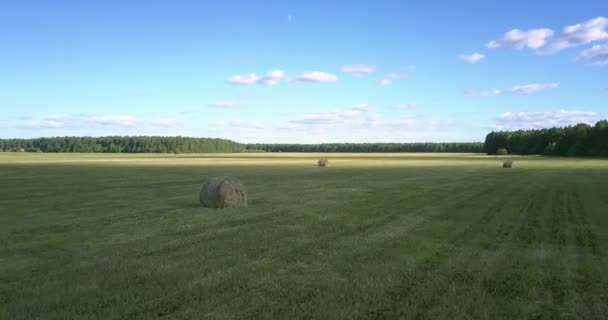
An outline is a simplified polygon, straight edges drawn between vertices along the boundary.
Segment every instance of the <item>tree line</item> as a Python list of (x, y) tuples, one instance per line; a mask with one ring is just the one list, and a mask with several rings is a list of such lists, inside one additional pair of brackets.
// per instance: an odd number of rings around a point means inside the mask
[(358, 143), (289, 144), (243, 144), (225, 139), (207, 138), (144, 136), (73, 137), (60, 137), (25, 139), (0, 139), (0, 151), (55, 152), (116, 153), (201, 153), (234, 152), (378, 152), (427, 152), (484, 153), (493, 154), (507, 152), (511, 154), (530, 155), (585, 156), (608, 156), (608, 120), (602, 120), (592, 126), (585, 124), (555, 128), (544, 129), (490, 132), (483, 143)]
[(483, 152), (483, 143), (471, 142), (473, 143), (335, 143), (313, 144), (247, 144), (246, 150), (259, 150), (269, 152), (336, 152), (340, 153), (355, 152), (375, 152), (379, 153), (400, 152), (442, 152), (465, 153), (479, 153)]
[(226, 152), (457, 152), (478, 153), (483, 152), (483, 143), (337, 143), (315, 144), (242, 144), (230, 140), (206, 138), (172, 137), (142, 136), (111, 136), (107, 137), (61, 137), (26, 139), (0, 139), (0, 151), (53, 152), (113, 153), (203, 153)]
[(491, 154), (497, 154), (499, 149), (505, 149), (509, 154), (528, 155), (546, 155), (569, 156), (600, 156), (604, 157), (608, 156), (608, 121), (604, 120), (598, 122), (593, 126), (581, 123), (576, 125), (556, 128), (529, 130), (506, 131), (490, 132), (486, 137), (484, 144), (484, 152)]
[(61, 137), (26, 139), (0, 139), (0, 151), (53, 152), (72, 152), (95, 153), (202, 153), (225, 152), (239, 152), (244, 150), (244, 145), (233, 141), (222, 139), (204, 138), (145, 136), (109, 136), (107, 137)]

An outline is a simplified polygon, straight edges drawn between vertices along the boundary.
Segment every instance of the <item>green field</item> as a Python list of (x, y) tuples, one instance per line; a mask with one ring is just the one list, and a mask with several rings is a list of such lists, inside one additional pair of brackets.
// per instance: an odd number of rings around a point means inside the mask
[[(314, 167), (319, 154), (122, 155), (108, 154), (46, 154), (0, 153), (0, 319), (244, 319), (267, 318), (292, 319), (386, 319), (401, 318), (436, 319), (552, 319), (557, 318), (608, 319), (608, 160), (567, 158), (515, 157), (514, 169), (502, 169), (499, 157), (464, 154), (324, 154), (331, 160), (328, 168)], [(198, 205), (198, 191), (205, 178), (229, 174), (241, 178), (248, 189), (250, 207), (243, 209), (206, 210)]]

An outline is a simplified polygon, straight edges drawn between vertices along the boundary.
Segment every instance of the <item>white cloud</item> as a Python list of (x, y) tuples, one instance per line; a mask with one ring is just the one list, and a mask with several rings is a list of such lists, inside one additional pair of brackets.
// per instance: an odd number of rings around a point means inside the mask
[(249, 74), (247, 75), (236, 75), (231, 77), (227, 79), (228, 82), (235, 85), (252, 85), (257, 83), (259, 79), (258, 75), (253, 74)]
[(459, 57), (461, 59), (468, 62), (469, 63), (474, 64), (480, 61), (485, 58), (485, 55), (483, 54), (478, 53), (475, 53), (471, 54), (464, 54)]
[(562, 31), (562, 33), (558, 39), (552, 43), (550, 45), (547, 49), (547, 53), (554, 53), (568, 48), (588, 44), (595, 41), (602, 41), (608, 39), (608, 18), (602, 17), (598, 17), (587, 21), (568, 26), (566, 26)]
[(579, 56), (579, 59), (597, 64), (608, 64), (608, 43), (601, 45), (595, 45), (590, 48), (583, 50)]
[(546, 45), (548, 41), (554, 34), (553, 30), (546, 28), (542, 28), (540, 29), (522, 30), (514, 29), (505, 33), (501, 39), (490, 41), (486, 46), (490, 48), (512, 48), (521, 49), (525, 48), (538, 49)]
[[(15, 118), (19, 120), (30, 120), (34, 118), (32, 115), (28, 114), (22, 114), (15, 117)], [(9, 119), (5, 119), (3, 120), (7, 120)]]
[(557, 83), (533, 83), (535, 84), (517, 85), (513, 86), (509, 89), (501, 90), (496, 89), (488, 91), (483, 91), (479, 93), (473, 94), (472, 95), (490, 96), (492, 95), (515, 94), (532, 94), (557, 88), (560, 85)]
[(285, 77), (285, 72), (281, 70), (274, 70), (269, 72), (264, 76), (262, 77), (257, 81), (261, 84), (268, 85), (272, 86), (278, 84), (281, 79)]
[(380, 82), (380, 84), (385, 86), (388, 85), (389, 85), (395, 80), (401, 79), (401, 78), (405, 77), (405, 75), (396, 73), (389, 73), (391, 74), (387, 74)]
[(309, 113), (298, 116), (289, 116), (275, 122), (263, 122), (241, 119), (217, 121), (210, 123), (215, 127), (213, 132), (220, 133), (222, 137), (230, 138), (240, 142), (309, 143), (336, 142), (369, 142), (440, 141), (444, 141), (447, 134), (454, 141), (472, 139), (470, 138), (462, 139), (462, 125), (458, 126), (452, 122), (445, 122), (440, 119), (431, 119), (418, 115), (393, 117), (374, 112), (372, 107), (366, 104), (358, 104), (350, 108), (338, 109), (322, 112)]
[(486, 47), (493, 48), (513, 48), (522, 49), (527, 48), (536, 50), (537, 53), (546, 54), (553, 54), (568, 48), (584, 45), (597, 41), (601, 41), (608, 40), (608, 18), (604, 17), (597, 17), (586, 21), (564, 27), (558, 37), (553, 37), (555, 33), (552, 29), (545, 28), (525, 30), (514, 29), (504, 34), (502, 38), (498, 40), (493, 40), (488, 43)]
[(371, 106), (369, 104), (361, 103), (363, 104), (358, 104), (353, 107), (353, 110), (362, 111), (362, 112), (366, 112), (371, 110)]
[(303, 116), (297, 119), (292, 120), (289, 122), (296, 124), (330, 124), (343, 123), (349, 120), (355, 119), (361, 115), (362, 111), (356, 110), (338, 110), (340, 111), (335, 111), (316, 113), (311, 113)]
[(294, 79), (293, 78), (293, 82), (307, 82), (326, 83), (335, 82), (339, 79), (336, 75), (323, 72), (319, 71), (311, 71), (303, 73)]
[(531, 94), (557, 88), (560, 85), (557, 83), (550, 83), (540, 84), (536, 83), (538, 84), (518, 85), (514, 86), (511, 88), (505, 91), (505, 93), (530, 94)]
[[(58, 121), (63, 120), (71, 116), (68, 114), (52, 114), (47, 117), (47, 120), (51, 120), (51, 121), (55, 120)], [(31, 116), (30, 119), (32, 118)]]
[(354, 64), (352, 65), (346, 65), (341, 67), (341, 72), (349, 74), (356, 76), (362, 76), (368, 74), (374, 73), (376, 70), (376, 66), (370, 65), (358, 64)]
[(151, 120), (150, 123), (151, 125), (156, 127), (171, 128), (179, 127), (180, 125), (176, 119), (168, 118), (166, 119), (161, 119)]
[(129, 115), (102, 115), (100, 116), (93, 116), (86, 118), (81, 118), (86, 122), (107, 126), (132, 126), (138, 122), (139, 120), (133, 116)]
[(269, 99), (270, 97), (269, 95), (260, 93), (246, 91), (244, 92), (240, 92), (237, 94), (237, 98), (241, 100), (258, 100)]
[(273, 86), (279, 83), (281, 79), (285, 78), (285, 72), (281, 70), (273, 70), (268, 72), (263, 76), (259, 76), (253, 73), (244, 75), (236, 75), (231, 77), (226, 80), (233, 85), (252, 85), (256, 84)]
[(385, 127), (396, 128), (400, 127), (411, 128), (415, 126), (417, 122), (415, 118), (411, 117), (404, 117), (393, 119), (388, 119), (383, 116), (379, 114), (371, 114), (367, 120), (367, 124), (373, 127)]
[(216, 102), (215, 102), (208, 104), (208, 107), (212, 108), (227, 109), (238, 109), (243, 107), (231, 101), (218, 101)]
[(349, 109), (342, 109), (326, 112), (312, 113), (306, 114), (288, 122), (292, 124), (309, 125), (326, 125), (345, 124), (361, 118), (366, 113), (372, 109), (368, 104), (359, 104)]
[(400, 109), (413, 109), (417, 107), (417, 104), (415, 103), (403, 103), (395, 106), (395, 108)]
[(56, 129), (85, 130), (98, 128), (123, 129), (136, 129), (147, 130), (157, 128), (176, 128), (181, 126), (177, 120), (172, 118), (150, 119), (139, 118), (131, 115), (101, 115), (79, 114), (53, 114), (43, 118), (33, 118), (23, 122), (17, 126), (28, 129)]
[(495, 123), (491, 128), (495, 130), (508, 130), (531, 129), (546, 128), (573, 125), (580, 123), (584, 123), (592, 125), (602, 119), (601, 115), (592, 111), (566, 110), (558, 110), (560, 111), (537, 112), (507, 112), (498, 116)]
[(236, 128), (255, 129), (261, 130), (262, 129), (268, 129), (269, 125), (257, 121), (237, 119), (232, 120), (223, 120), (212, 122), (212, 125), (218, 127), (232, 127)]

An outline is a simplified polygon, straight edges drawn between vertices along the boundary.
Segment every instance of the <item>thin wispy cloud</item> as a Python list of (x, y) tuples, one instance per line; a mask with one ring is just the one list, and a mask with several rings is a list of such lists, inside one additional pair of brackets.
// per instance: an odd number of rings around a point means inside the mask
[(243, 92), (239, 92), (236, 96), (239, 100), (262, 100), (269, 99), (271, 95), (266, 94), (247, 91)]
[(478, 53), (474, 53), (472, 54), (464, 54), (459, 56), (460, 59), (472, 64), (478, 63), (480, 61), (485, 58), (485, 55), (483, 54)]
[(259, 130), (270, 129), (271, 127), (270, 125), (257, 121), (238, 119), (234, 119), (230, 120), (221, 120), (212, 122), (211, 124), (216, 127), (223, 127), (221, 128), (230, 127), (237, 128), (254, 129)]
[(595, 45), (590, 48), (583, 50), (580, 54), (578, 58), (580, 60), (586, 61), (595, 64), (608, 64), (608, 43), (601, 45)]
[(365, 112), (372, 110), (372, 108), (369, 104), (363, 103), (362, 104), (358, 104), (353, 107), (352, 109), (355, 110)]
[(279, 83), (285, 76), (285, 71), (276, 69), (268, 72), (264, 76), (259, 76), (254, 73), (242, 75), (235, 75), (227, 79), (227, 83), (228, 82), (234, 85), (256, 85), (254, 84), (262, 85), (273, 86)]
[(370, 110), (368, 105), (358, 105), (350, 109), (342, 109), (326, 112), (312, 113), (306, 114), (296, 119), (288, 121), (293, 124), (320, 125), (330, 125), (341, 124), (357, 119)]
[(340, 68), (341, 72), (355, 76), (361, 77), (361, 76), (369, 74), (376, 72), (377, 68), (377, 67), (372, 65), (358, 64), (354, 64), (352, 65), (345, 65)]
[(549, 53), (554, 53), (569, 48), (583, 45), (598, 41), (608, 40), (608, 18), (602, 17), (597, 17), (587, 21), (564, 27), (560, 36), (552, 43), (548, 46), (546, 52)]
[(387, 127), (392, 128), (412, 128), (418, 123), (414, 117), (403, 117), (391, 119), (379, 114), (373, 114), (368, 117), (366, 124), (372, 127), (377, 128)]
[(488, 42), (487, 47), (492, 49), (501, 48), (507, 48), (524, 49), (522, 48), (538, 49), (546, 45), (549, 40), (554, 34), (553, 30), (546, 28), (542, 28), (538, 29), (524, 30), (514, 29), (507, 32), (499, 39)]
[(581, 123), (585, 123), (591, 125), (602, 119), (603, 116), (593, 111), (569, 110), (560, 110), (558, 111), (536, 112), (506, 112), (499, 115), (496, 119), (491, 129), (496, 130), (508, 130), (535, 129), (566, 126)]
[(223, 109), (239, 109), (244, 108), (244, 107), (231, 101), (218, 101), (208, 104), (208, 107), (212, 108)]
[(231, 77), (227, 79), (228, 82), (234, 85), (252, 85), (257, 83), (259, 79), (259, 77), (255, 74), (247, 74), (245, 75), (236, 75)]
[(403, 74), (395, 73), (391, 73), (386, 75), (385, 75), (381, 81), (380, 82), (381, 85), (385, 86), (390, 85), (393, 81), (401, 79), (405, 77), (405, 75)]
[(324, 72), (318, 71), (308, 71), (310, 72), (305, 72), (294, 78), (291, 82), (300, 83), (330, 83), (335, 82), (339, 79), (336, 75)]
[(78, 130), (101, 128), (113, 128), (117, 129), (121, 128), (126, 129), (147, 130), (157, 128), (176, 128), (180, 127), (180, 123), (175, 118), (143, 118), (125, 114), (120, 115), (108, 114), (103, 115), (71, 114), (53, 114), (40, 118), (34, 118), (18, 122), (17, 126), (22, 128), (33, 129), (55, 129)]
[(553, 54), (569, 48), (581, 46), (589, 44), (593, 42), (608, 40), (608, 18), (600, 16), (589, 20), (564, 27), (559, 34), (549, 28), (542, 28), (526, 30), (514, 29), (505, 33), (500, 39), (494, 40), (487, 43), (487, 47), (493, 49), (500, 48), (531, 49), (540, 54)]
[(417, 108), (417, 104), (415, 103), (403, 103), (395, 106), (396, 109), (413, 109)]
[(554, 89), (559, 87), (559, 83), (532, 83), (534, 84), (519, 85), (515, 85), (510, 88), (506, 89), (497, 89), (485, 91), (477, 92), (469, 92), (468, 95), (477, 96), (497, 96), (507, 94), (533, 94), (545, 91)]
[(412, 137), (412, 133), (428, 140), (429, 134), (438, 133), (454, 130), (454, 123), (443, 121), (439, 119), (430, 119), (420, 115), (390, 117), (375, 111), (369, 104), (361, 103), (350, 108), (336, 109), (321, 112), (307, 113), (297, 116), (291, 116), (280, 121), (268, 122), (253, 121), (236, 118), (228, 120), (214, 121), (209, 124), (220, 130), (227, 130), (236, 137), (241, 137), (246, 140), (253, 133), (272, 137), (298, 136), (323, 135), (323, 142), (327, 142), (330, 137), (339, 141), (352, 141), (353, 137), (381, 141), (385, 141), (397, 138), (401, 140), (405, 137)]

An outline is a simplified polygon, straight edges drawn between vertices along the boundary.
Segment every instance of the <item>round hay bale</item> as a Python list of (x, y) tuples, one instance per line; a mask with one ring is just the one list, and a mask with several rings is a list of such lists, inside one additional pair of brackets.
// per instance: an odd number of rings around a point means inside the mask
[(503, 168), (512, 168), (513, 161), (511, 160), (503, 160)]
[(317, 163), (319, 167), (325, 167), (329, 165), (329, 162), (327, 158), (323, 158), (319, 159)]
[(247, 196), (245, 187), (239, 179), (234, 177), (216, 177), (208, 180), (206, 182), (202, 187), (199, 194), (200, 203), (205, 207), (212, 208), (236, 208), (247, 207)]

